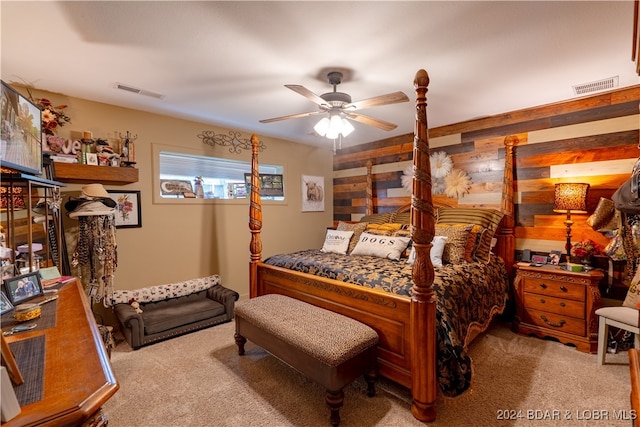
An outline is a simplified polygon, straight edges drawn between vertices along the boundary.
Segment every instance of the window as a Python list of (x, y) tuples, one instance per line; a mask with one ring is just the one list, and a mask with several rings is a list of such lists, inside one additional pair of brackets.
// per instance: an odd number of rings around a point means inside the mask
[[(192, 197), (210, 199), (243, 199), (247, 197), (248, 191), (248, 186), (245, 181), (245, 174), (251, 174), (251, 162), (166, 151), (159, 151), (160, 195), (163, 199)], [(282, 178), (284, 167), (279, 165), (260, 164), (260, 173), (269, 176), (280, 176), (281, 194), (276, 196), (263, 194), (262, 198), (266, 200), (284, 200), (284, 191)]]

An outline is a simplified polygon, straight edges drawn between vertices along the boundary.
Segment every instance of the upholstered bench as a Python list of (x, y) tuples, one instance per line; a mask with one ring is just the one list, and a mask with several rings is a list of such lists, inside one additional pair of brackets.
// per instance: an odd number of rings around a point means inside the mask
[(331, 412), (330, 419), (333, 426), (338, 426), (340, 421), (339, 410), (344, 401), (343, 388), (362, 374), (368, 385), (368, 396), (375, 396), (375, 382), (377, 375), (376, 363), (378, 336), (375, 330), (353, 319), (286, 296), (270, 294), (239, 302), (235, 304), (236, 340), (240, 356), (244, 354), (244, 345), (248, 339), (278, 358), (320, 384), (327, 390), (326, 403)]

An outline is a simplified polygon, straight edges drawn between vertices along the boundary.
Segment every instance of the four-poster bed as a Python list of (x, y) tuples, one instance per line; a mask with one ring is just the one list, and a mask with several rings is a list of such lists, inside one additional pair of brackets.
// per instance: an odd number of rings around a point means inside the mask
[[(410, 211), (410, 233), (416, 260), (406, 268), (406, 261), (377, 260), (376, 265), (387, 263), (405, 264), (400, 268), (409, 269), (409, 290), (405, 296), (388, 292), (379, 287), (369, 287), (277, 266), (262, 261), (262, 243), (260, 237), (262, 225), (258, 164), (258, 138), (254, 135), (252, 139), (253, 151), (250, 202), (251, 259), (250, 264), (250, 298), (273, 293), (286, 295), (353, 318), (372, 327), (380, 337), (378, 348), (378, 368), (380, 374), (411, 389), (413, 400), (411, 412), (420, 421), (433, 421), (436, 415), (435, 406), (439, 380), (443, 389), (442, 370), (438, 358), (438, 344), (437, 325), (442, 316), (456, 317), (456, 313), (441, 313), (443, 307), (436, 307), (438, 298), (448, 292), (449, 278), (441, 278), (438, 273), (438, 285), (434, 286), (435, 273), (430, 252), (436, 228), (436, 214), (438, 207), (434, 205), (432, 197), (426, 105), (426, 93), (429, 80), (426, 71), (419, 69), (414, 81), (416, 92), (416, 118), (413, 154), (414, 173)], [(456, 270), (460, 275), (471, 266), (477, 266), (476, 276), (484, 276), (479, 270), (497, 261), (498, 266), (488, 267), (501, 271), (501, 292), (501, 300), (489, 303), (487, 307), (478, 310), (483, 315), (463, 326), (464, 334), (454, 351), (464, 352), (470, 338), (485, 329), (493, 316), (503, 310), (508, 292), (510, 272), (514, 262), (513, 209), (513, 147), (517, 142), (517, 138), (507, 137), (505, 141), (505, 167), (499, 228), (491, 234), (498, 240), (490, 260), (462, 266)], [(368, 166), (368, 198), (372, 199), (370, 168)], [(475, 290), (476, 294), (491, 293), (484, 290)], [(468, 375), (466, 387), (470, 384), (470, 365)], [(470, 298), (466, 294), (466, 305)], [(370, 199), (367, 206), (373, 206)]]

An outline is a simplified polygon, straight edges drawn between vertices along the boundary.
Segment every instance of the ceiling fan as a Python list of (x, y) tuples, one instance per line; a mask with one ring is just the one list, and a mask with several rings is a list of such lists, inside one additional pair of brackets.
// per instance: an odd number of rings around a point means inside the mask
[[(410, 101), (406, 94), (400, 91), (353, 102), (350, 95), (336, 90), (337, 85), (342, 82), (343, 74), (338, 71), (332, 71), (327, 74), (328, 81), (333, 87), (333, 91), (321, 95), (317, 95), (302, 85), (284, 85), (288, 88), (307, 98), (319, 106), (319, 111), (301, 113), (267, 119), (260, 120), (260, 123), (265, 123), (329, 113), (329, 119), (324, 120), (327, 128), (332, 118), (336, 117), (353, 131), (353, 127), (345, 119), (349, 119), (364, 124), (376, 127), (383, 130), (388, 131), (395, 129), (397, 125), (392, 123), (355, 112), (355, 110)], [(326, 135), (319, 130), (320, 122), (314, 129), (323, 136), (334, 139), (337, 135), (325, 131)]]

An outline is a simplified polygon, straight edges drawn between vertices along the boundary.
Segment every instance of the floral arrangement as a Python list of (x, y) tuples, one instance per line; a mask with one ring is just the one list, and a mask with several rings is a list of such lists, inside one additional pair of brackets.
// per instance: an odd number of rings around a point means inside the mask
[(571, 250), (572, 255), (582, 259), (586, 259), (592, 256), (597, 255), (603, 255), (603, 247), (591, 239), (587, 239), (576, 243), (572, 245)]
[(26, 89), (27, 91), (29, 100), (33, 102), (41, 111), (41, 116), (42, 132), (50, 136), (55, 135), (55, 131), (66, 124), (71, 122), (70, 116), (69, 118), (64, 111), (68, 106), (64, 105), (53, 106), (50, 100), (43, 98), (34, 98), (28, 85)]
[(55, 132), (58, 128), (63, 126), (71, 121), (70, 117), (66, 115), (64, 111), (67, 107), (67, 105), (54, 106), (47, 98), (38, 98), (34, 100), (36, 105), (42, 112), (42, 131), (48, 135), (55, 135)]

